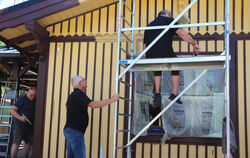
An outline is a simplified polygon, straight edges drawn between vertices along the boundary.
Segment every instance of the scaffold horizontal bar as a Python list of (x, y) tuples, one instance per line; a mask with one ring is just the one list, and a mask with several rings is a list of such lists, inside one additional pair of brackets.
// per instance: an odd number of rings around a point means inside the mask
[[(195, 64), (197, 62), (209, 62), (224, 61), (226, 60), (226, 56), (224, 55), (219, 55), (211, 56), (213, 55), (206, 56), (200, 55), (198, 56), (180, 56), (173, 58), (163, 58), (145, 59), (141, 59), (135, 64), (151, 64), (168, 63), (193, 63)], [(134, 61), (132, 60), (122, 60), (121, 59), (120, 64), (130, 64)]]
[[(133, 71), (161, 71), (180, 70), (186, 70), (215, 69), (224, 69), (225, 67), (225, 63), (226, 57), (224, 56), (215, 56), (211, 57), (205, 56), (207, 57), (188, 57), (174, 58), (154, 59), (141, 59), (130, 69)], [(130, 64), (131, 60), (124, 60), (119, 63), (126, 64)]]
[(148, 65), (150, 64), (135, 65), (130, 69), (135, 72), (138, 71), (165, 71), (182, 70), (193, 70), (210, 69), (208, 70), (215, 69), (224, 69), (225, 67), (224, 62), (200, 62), (198, 63), (194, 63), (196, 64), (190, 63), (181, 63), (163, 64), (158, 64)]
[[(193, 27), (211, 26), (220, 25), (225, 25), (225, 22), (223, 21), (219, 22), (215, 22), (203, 23), (187, 24), (174, 25), (169, 28), (178, 28)], [(142, 27), (126, 28), (122, 28), (121, 30), (122, 32), (129, 31), (147, 30), (162, 29), (164, 29), (170, 25), (166, 25), (164, 26), (156, 26)]]

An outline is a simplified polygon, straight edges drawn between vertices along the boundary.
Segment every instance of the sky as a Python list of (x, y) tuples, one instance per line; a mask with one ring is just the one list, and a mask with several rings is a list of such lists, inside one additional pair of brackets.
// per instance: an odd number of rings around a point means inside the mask
[(26, 0), (0, 0), (0, 10), (6, 8), (15, 4), (16, 4), (20, 3), (24, 1), (28, 1)]

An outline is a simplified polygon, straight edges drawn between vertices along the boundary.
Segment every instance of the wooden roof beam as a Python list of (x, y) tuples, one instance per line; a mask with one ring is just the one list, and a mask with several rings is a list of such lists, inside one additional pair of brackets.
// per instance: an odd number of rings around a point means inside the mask
[(35, 44), (22, 48), (23, 51), (26, 52), (34, 51), (37, 47), (36, 44)]
[(15, 44), (19, 44), (23, 42), (33, 40), (34, 38), (32, 34), (30, 33), (26, 33), (28, 34), (25, 34), (21, 36), (19, 36), (15, 38), (9, 39), (9, 42)]
[(15, 44), (14, 43), (10, 43), (9, 40), (5, 39), (4, 37), (0, 36), (0, 40), (4, 42), (6, 44), (7, 48), (12, 47), (19, 51), (20, 51), (21, 55), (28, 58), (28, 59), (33, 57), (31, 56), (24, 50)]
[(31, 35), (32, 34), (35, 41), (37, 50), (39, 51), (40, 55), (44, 55), (45, 51), (46, 53), (49, 45), (48, 39), (49, 37), (49, 32), (44, 29), (46, 28), (43, 28), (40, 24), (33, 20), (28, 22), (25, 25), (26, 29), (30, 31)]

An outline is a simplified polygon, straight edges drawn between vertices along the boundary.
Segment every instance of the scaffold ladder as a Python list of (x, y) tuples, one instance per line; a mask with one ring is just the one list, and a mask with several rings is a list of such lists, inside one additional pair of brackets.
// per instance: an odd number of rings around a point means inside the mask
[[(119, 2), (118, 31), (118, 36), (117, 61), (121, 61), (121, 56), (125, 56), (126, 59), (133, 59), (134, 41), (134, 32), (132, 29), (131, 34), (125, 34), (127, 33), (121, 31), (121, 24), (123, 21), (123, 27), (128, 26), (132, 28), (134, 28), (135, 14), (135, 0), (130, 0), (131, 3), (129, 5), (128, 1), (120, 0)], [(132, 116), (131, 112), (132, 102), (132, 93), (129, 93), (129, 95), (124, 97), (120, 95), (120, 99), (117, 103), (116, 101), (115, 110), (115, 117), (116, 115), (114, 122), (115, 126), (114, 131), (114, 141), (116, 145), (117, 143), (117, 137), (118, 133), (122, 133), (127, 134), (127, 142), (131, 141), (130, 140), (131, 130), (131, 120)], [(130, 70), (129, 75), (129, 79), (124, 77), (122, 77), (116, 80), (116, 91), (118, 94), (120, 87), (120, 86), (124, 86), (125, 88), (129, 89), (129, 92), (132, 92), (132, 73)], [(126, 102), (128, 105), (128, 113), (124, 113), (118, 112), (119, 110), (119, 102), (121, 101)], [(116, 121), (120, 118), (122, 118), (128, 120), (127, 123), (127, 129), (118, 129), (118, 123), (120, 122)], [(118, 64), (116, 69), (117, 75), (122, 69), (127, 68), (123, 66), (125, 65)], [(131, 157), (131, 151), (130, 147), (127, 147), (127, 158)], [(125, 39), (126, 43), (125, 49), (123, 44), (122, 43), (121, 38)], [(114, 157), (116, 157), (116, 148), (114, 154), (113, 158)], [(125, 12), (128, 12), (128, 16), (125, 16)], [(128, 18), (132, 18), (129, 21)], [(128, 45), (130, 45), (130, 48), (128, 48)], [(123, 9), (123, 14), (122, 11), (122, 7)]]
[[(230, 158), (230, 128), (229, 124), (230, 118), (230, 109), (229, 86), (229, 64), (230, 59), (229, 50), (229, 26), (230, 22), (229, 17), (229, 0), (225, 0), (225, 21), (218, 22), (202, 23), (192, 24), (178, 25), (174, 25), (178, 20), (199, 0), (193, 0), (173, 21), (173, 22), (166, 26), (140, 27), (134, 28), (135, 12), (135, 0), (132, 0), (132, 9), (128, 6), (124, 0), (119, 0), (118, 28), (117, 53), (116, 85), (116, 93), (119, 93), (119, 88), (121, 83), (127, 84), (126, 79), (124, 82), (124, 77), (126, 73), (129, 73), (129, 98), (123, 97), (120, 98), (129, 102), (129, 109), (128, 114), (121, 114), (118, 112), (120, 100), (116, 102), (115, 107), (114, 130), (113, 157), (116, 158), (117, 150), (120, 149), (127, 148), (127, 158), (131, 158), (131, 152), (130, 147), (141, 134), (145, 131), (170, 107), (195, 83), (210, 69), (222, 68), (225, 69), (225, 112), (227, 123), (227, 153), (225, 156), (226, 158)], [(191, 64), (192, 68), (201, 62), (205, 62), (211, 64), (195, 79), (171, 102), (151, 121), (136, 135), (130, 141), (131, 127), (131, 117), (132, 95), (132, 72), (137, 70), (138, 71), (138, 65), (143, 64), (143, 68), (139, 69), (141, 71), (152, 71), (156, 69), (159, 71), (162, 70), (172, 70), (165, 68), (171, 64), (180, 64), (187, 63)], [(220, 56), (216, 56), (212, 59), (206, 59), (202, 57), (193, 57), (188, 59), (183, 58), (183, 59), (178, 58), (178, 62), (167, 59), (163, 60), (147, 59), (141, 59), (150, 48), (171, 28), (195, 27), (206, 26), (214, 26), (216, 25), (223, 25), (225, 29), (224, 52)], [(136, 58), (133, 58), (133, 53), (134, 31), (139, 30), (151, 30), (154, 29), (164, 29)], [(127, 40), (131, 43), (131, 49), (130, 53), (125, 60), (121, 60), (121, 52), (125, 52), (121, 45), (121, 34)], [(122, 146), (117, 146), (117, 132), (127, 132), (127, 144)], [(128, 116), (128, 129), (124, 130), (118, 129), (118, 120), (120, 115), (124, 116)], [(129, 21), (125, 19), (124, 10), (126, 8), (129, 10), (132, 16), (132, 21), (130, 26)], [(181, 66), (177, 66), (171, 69), (175, 70), (184, 70)], [(164, 66), (157, 68), (152, 66), (156, 64), (161, 64)], [(126, 22), (130, 28), (124, 27)], [(130, 36), (124, 32), (131, 32)], [(145, 65), (147, 65), (147, 69), (144, 69)], [(123, 20), (123, 27), (121, 24)], [(217, 67), (213, 65), (218, 64)], [(217, 62), (220, 61), (220, 64)], [(120, 70), (125, 69), (122, 71)]]
[[(11, 107), (11, 105), (6, 105), (8, 99), (10, 101), (14, 103), (17, 97), (17, 92), (18, 82), (15, 82), (15, 89), (13, 90), (9, 90), (9, 83), (11, 82), (10, 79), (6, 79), (8, 80), (6, 81), (3, 94), (1, 98), (0, 111), (0, 121), (1, 119), (0, 125), (1, 131), (0, 136), (1, 138), (5, 138), (7, 139), (3, 139), (0, 143), (0, 146), (2, 150), (0, 153), (0, 157), (4, 157), (7, 158), (8, 156), (9, 145), (10, 141), (12, 125), (13, 118), (9, 111), (9, 110)], [(7, 130), (6, 131), (3, 129), (7, 128)]]

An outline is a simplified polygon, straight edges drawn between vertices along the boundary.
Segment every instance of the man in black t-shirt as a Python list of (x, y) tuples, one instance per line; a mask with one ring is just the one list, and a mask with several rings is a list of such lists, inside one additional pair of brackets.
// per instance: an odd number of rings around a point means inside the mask
[[(195, 42), (189, 34), (182, 29), (180, 28), (171, 28), (150, 48), (146, 54), (146, 58), (163, 58), (176, 57), (176, 55), (173, 51), (172, 43), (173, 39), (173, 37), (175, 34), (179, 35), (182, 39), (189, 43), (193, 46), (193, 51), (196, 55), (197, 54), (199, 53), (200, 49), (199, 45)], [(171, 14), (168, 10), (164, 10), (159, 13), (157, 18), (148, 25), (149, 26), (155, 26), (168, 25), (174, 20), (171, 15)], [(161, 71), (155, 71), (154, 74), (155, 90), (154, 105), (157, 107), (158, 111), (161, 103), (160, 87), (161, 81)], [(153, 30), (146, 30), (144, 34), (144, 42), (143, 49), (145, 49), (163, 30), (163, 29), (155, 29)], [(172, 71), (171, 74), (172, 84), (173, 86), (172, 93), (168, 99), (173, 100), (178, 94), (179, 80), (180, 76), (179, 75), (179, 71)], [(181, 100), (179, 98), (176, 102), (180, 104), (182, 104)], [(153, 117), (154, 117), (160, 112), (157, 112)]]
[(11, 108), (10, 110), (11, 116), (12, 114), (15, 119), (14, 120), (13, 139), (13, 143), (11, 149), (11, 158), (16, 158), (18, 153), (18, 149), (21, 142), (23, 140), (25, 141), (25, 145), (23, 150), (22, 155), (23, 158), (28, 157), (28, 156), (33, 138), (33, 128), (35, 112), (36, 96), (36, 88), (34, 87), (30, 89), (29, 89), (27, 93), (27, 95), (24, 95), (18, 98), (18, 99)]
[(67, 114), (66, 123), (64, 129), (64, 134), (67, 142), (67, 158), (86, 158), (86, 152), (84, 136), (85, 131), (88, 125), (88, 107), (95, 108), (100, 108), (104, 106), (108, 105), (118, 100), (120, 95), (116, 94), (109, 99), (98, 101), (93, 101), (86, 95), (87, 81), (80, 76), (74, 76), (72, 79), (72, 85), (74, 89), (74, 90), (69, 96), (67, 100), (66, 107), (67, 105)]

